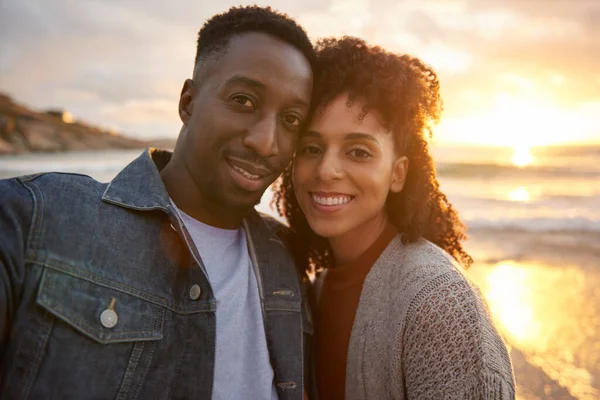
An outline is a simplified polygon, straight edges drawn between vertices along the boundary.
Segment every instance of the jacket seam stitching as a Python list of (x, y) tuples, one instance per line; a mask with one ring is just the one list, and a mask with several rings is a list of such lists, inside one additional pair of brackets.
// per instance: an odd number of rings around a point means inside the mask
[[(130, 295), (137, 298), (168, 309), (179, 314), (193, 314), (199, 312), (212, 312), (216, 304), (214, 301), (209, 302), (207, 307), (203, 307), (190, 311), (185, 311), (173, 306), (173, 304), (164, 299), (119, 282), (114, 281), (97, 275), (91, 272), (86, 272), (86, 276), (82, 276), (45, 262), (33, 259), (28, 259), (26, 262), (43, 266), (44, 267), (70, 276), (79, 279), (113, 290)], [(111, 283), (117, 285), (111, 287)]]

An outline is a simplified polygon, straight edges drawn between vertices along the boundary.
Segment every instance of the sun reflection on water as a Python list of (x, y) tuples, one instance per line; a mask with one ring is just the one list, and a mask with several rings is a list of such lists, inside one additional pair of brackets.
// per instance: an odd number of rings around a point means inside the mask
[(524, 187), (518, 187), (512, 191), (508, 194), (509, 199), (516, 202), (526, 202), (530, 200), (530, 197), (528, 189)]
[(539, 335), (539, 323), (534, 312), (534, 301), (530, 287), (530, 282), (531, 277), (528, 271), (509, 263), (502, 263), (492, 270), (487, 277), (488, 290), (486, 294), (492, 313), (498, 322), (517, 343), (528, 347), (535, 343)]
[(598, 310), (595, 306), (594, 291), (590, 292), (592, 283), (580, 268), (566, 266), (559, 268), (541, 264), (506, 261), (472, 270), (471, 274), (484, 293), (495, 321), (508, 343), (523, 352), (531, 363), (538, 366), (550, 377), (569, 390), (572, 395), (579, 399), (600, 399), (600, 391), (594, 387), (595, 379), (591, 371), (596, 371), (600, 361), (600, 355), (596, 354), (594, 343), (599, 333)]

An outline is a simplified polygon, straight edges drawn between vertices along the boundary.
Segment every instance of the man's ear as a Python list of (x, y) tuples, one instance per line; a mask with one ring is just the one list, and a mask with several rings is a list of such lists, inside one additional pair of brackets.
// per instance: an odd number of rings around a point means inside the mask
[(392, 173), (392, 177), (390, 187), (390, 191), (393, 193), (397, 193), (401, 192), (405, 184), (409, 166), (409, 162), (407, 156), (401, 156), (395, 160), (393, 167)]
[(178, 108), (180, 118), (184, 124), (187, 124), (192, 115), (193, 101), (194, 97), (195, 87), (194, 83), (192, 79), (186, 79), (183, 86), (180, 96), (179, 103), (179, 110)]

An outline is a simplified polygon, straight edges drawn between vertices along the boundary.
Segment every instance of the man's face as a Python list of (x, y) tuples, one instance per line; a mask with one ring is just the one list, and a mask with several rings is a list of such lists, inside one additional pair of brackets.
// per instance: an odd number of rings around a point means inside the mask
[(178, 143), (175, 156), (183, 158), (183, 163), (193, 179), (203, 201), (237, 212), (245, 212), (259, 202), (263, 193), (289, 163), (293, 155), (301, 127), (308, 116), (312, 87), (312, 71), (309, 63), (301, 52), (292, 46), (271, 36), (260, 33), (248, 33), (231, 38), (223, 54), (213, 61), (209, 61), (196, 72), (194, 81), (186, 81), (180, 99), (180, 115), (185, 127)]

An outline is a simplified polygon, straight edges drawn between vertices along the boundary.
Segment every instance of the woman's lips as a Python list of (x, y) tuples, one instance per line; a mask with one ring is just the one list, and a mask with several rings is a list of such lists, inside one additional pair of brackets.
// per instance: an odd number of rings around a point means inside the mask
[(325, 192), (309, 192), (313, 207), (319, 210), (329, 212), (336, 211), (343, 208), (353, 200), (356, 197), (351, 195), (341, 193)]

